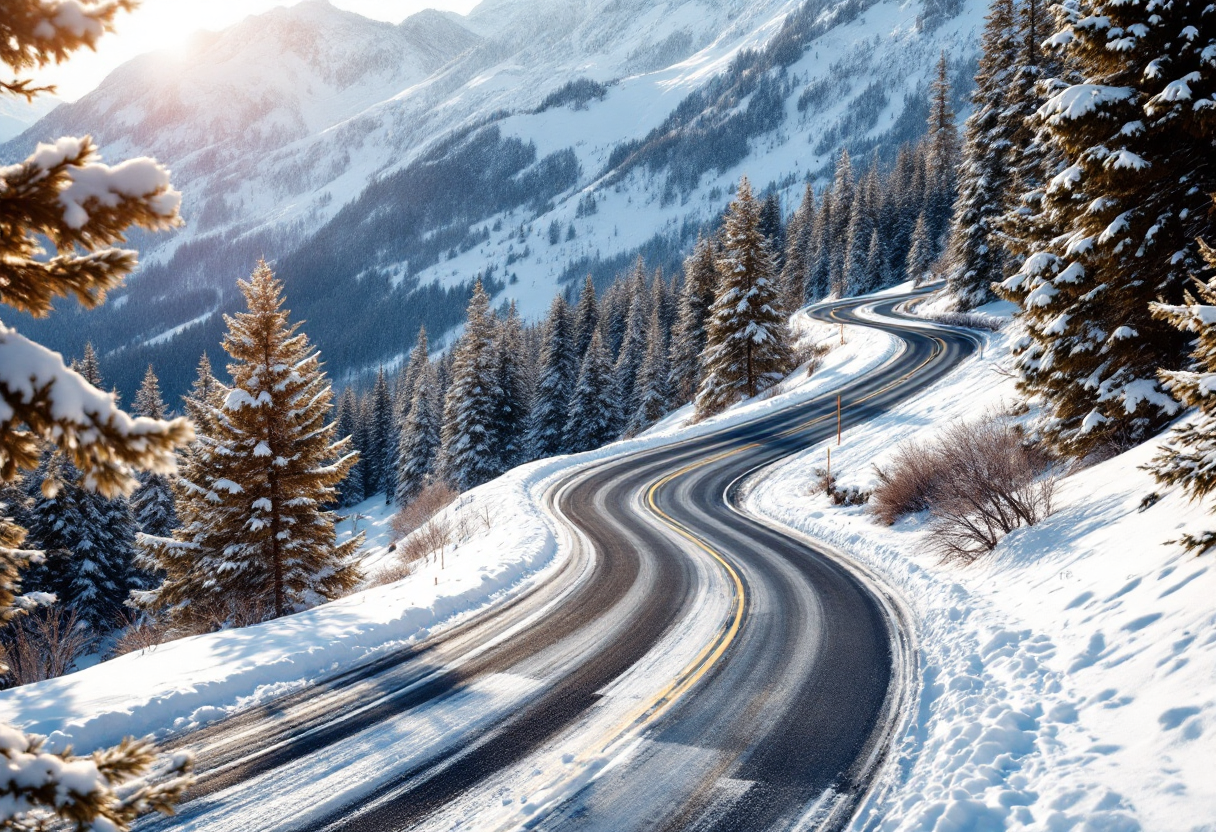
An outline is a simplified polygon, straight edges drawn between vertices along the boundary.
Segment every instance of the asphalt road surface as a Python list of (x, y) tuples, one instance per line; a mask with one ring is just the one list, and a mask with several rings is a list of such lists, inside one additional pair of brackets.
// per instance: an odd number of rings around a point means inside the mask
[[(551, 493), (553, 515), (568, 528), (571, 555), (550, 580), (409, 650), (402, 650), (179, 739), (198, 754), (199, 782), (175, 819), (146, 819), (138, 828), (359, 830), (532, 828), (583, 830), (737, 830), (836, 829), (844, 825), (867, 796), (899, 725), (916, 673), (897, 602), (857, 566), (745, 514), (736, 505), (750, 475), (837, 432), (835, 393), (720, 431), (581, 469)], [(882, 328), (904, 340), (901, 354), (841, 389), (845, 431), (926, 389), (975, 349), (976, 337), (961, 331), (898, 322), (900, 297), (878, 303), (847, 301), (811, 313), (817, 319)], [(511, 788), (543, 774), (553, 789), (530, 804)], [(864, 304), (884, 318), (857, 317)]]

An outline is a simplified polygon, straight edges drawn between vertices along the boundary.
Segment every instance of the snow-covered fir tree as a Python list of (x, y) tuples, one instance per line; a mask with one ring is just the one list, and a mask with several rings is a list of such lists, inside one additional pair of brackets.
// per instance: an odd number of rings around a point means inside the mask
[[(94, 308), (138, 265), (135, 252), (116, 247), (133, 226), (155, 231), (179, 224), (180, 195), (170, 185), (168, 172), (152, 159), (136, 159), (115, 167), (104, 166), (89, 138), (64, 138), (39, 146), (29, 158), (0, 168), (0, 300), (20, 313), (41, 317), (50, 314), (55, 299), (72, 296), (85, 308)], [(80, 471), (79, 487), (111, 498), (134, 490), (136, 471), (171, 472), (175, 448), (190, 440), (190, 426), (183, 420), (134, 419), (118, 408), (116, 401), (67, 368), (59, 355), (26, 338), (11, 327), (0, 324), (0, 398), (7, 414), (0, 426), (0, 480), (10, 485), (37, 466), (48, 444)], [(153, 744), (133, 739), (85, 758), (44, 747), (44, 738), (3, 724), (4, 801), (0, 801), (0, 827), (34, 829), (73, 824), (82, 829), (126, 830), (147, 809), (170, 811), (188, 784), (189, 758), (183, 758), (155, 783), (142, 781), (156, 762)], [(130, 2), (50, 4), (33, 0), (11, 0), (0, 15), (0, 96), (31, 98), (42, 91), (26, 73), (62, 61), (82, 47), (92, 48)], [(33, 606), (32, 599), (21, 597), (20, 571), (28, 562), (24, 530), (7, 514), (0, 518), (0, 622), (7, 622)], [(83, 182), (93, 197), (78, 202)]]
[(540, 375), (531, 408), (526, 442), (536, 458), (556, 455), (564, 452), (564, 430), (569, 414), (569, 407), (578, 375), (579, 359), (575, 352), (572, 312), (564, 298), (559, 294), (552, 303), (544, 327), (544, 341), (540, 362)]
[(925, 193), (923, 211), (925, 215), (926, 230), (931, 246), (931, 261), (935, 261), (942, 252), (949, 229), (957, 194), (960, 145), (954, 112), (950, 100), (949, 64), (944, 51), (940, 56), (930, 94), (930, 110), (927, 133), (922, 143), (925, 161)]
[(398, 374), (394, 390), (394, 415), (398, 436), (403, 428), (411, 406), (417, 385), (430, 366), (430, 351), (428, 335), (424, 325), (419, 330), (415, 345), (411, 350), (407, 361)]
[[(350, 438), (353, 447), (355, 435), (359, 432), (361, 418), (358, 399), (353, 389), (347, 387), (339, 397), (336, 421), (336, 434), (341, 438)], [(338, 487), (338, 505), (342, 507), (350, 507), (364, 500), (363, 465), (355, 464), (351, 469), (347, 476)]]
[(836, 224), (836, 211), (832, 190), (823, 193), (817, 213), (815, 225), (807, 255), (807, 265), (805, 302), (813, 302), (825, 298), (832, 292), (831, 273), (833, 254), (837, 241), (832, 235)]
[(786, 230), (786, 245), (782, 270), (780, 274), (780, 288), (783, 307), (791, 311), (800, 308), (808, 299), (810, 257), (816, 219), (814, 190), (811, 184), (807, 182), (801, 203), (792, 216)]
[(774, 269), (779, 274), (783, 270), (785, 262), (784, 255), (786, 244), (786, 229), (783, 220), (780, 199), (779, 195), (774, 191), (767, 194), (761, 203), (760, 214), (760, 229), (766, 240), (773, 255)]
[(582, 290), (574, 310), (573, 330), (574, 346), (574, 353), (579, 362), (588, 349), (594, 333), (599, 327), (599, 305), (591, 275), (586, 276)]
[(907, 277), (917, 281), (930, 277), (934, 260), (934, 248), (931, 238), (926, 212), (922, 211), (917, 218), (911, 238), (905, 264)]
[(499, 473), (496, 418), (500, 396), (496, 379), (495, 322), (484, 287), (478, 278), (469, 302), (464, 333), (454, 351), (451, 382), (445, 397), (441, 437), (442, 473), (457, 489), (463, 491), (489, 481)]
[(1010, 208), (1010, 158), (1016, 154), (1011, 138), (1016, 125), (1008, 120), (1006, 94), (1011, 84), (1018, 50), (1017, 14), (1013, 0), (992, 0), (981, 41), (982, 54), (972, 96), (973, 112), (966, 122), (958, 191), (946, 254), (946, 275), (949, 289), (961, 308), (970, 309), (993, 300), (992, 284), (1005, 278), (1005, 247), (997, 232), (998, 222)]
[(440, 444), (441, 414), (442, 405), (438, 379), (438, 365), (428, 365), (417, 379), (414, 389), (414, 398), (398, 442), (397, 485), (394, 503), (402, 509), (415, 499), (434, 475)]
[(333, 393), (320, 365), (319, 356), (283, 308), (282, 285), (263, 261), (240, 286), (249, 311), (225, 317), (229, 330), (222, 345), (233, 361), (227, 367), (233, 383), (202, 425), (212, 448), (208, 461), (201, 480), (187, 484), (204, 497), (177, 505), (182, 526), (171, 539), (142, 536), (141, 545), (167, 576), (160, 587), (142, 596), (143, 601), (173, 617), (194, 615), (192, 608), (237, 608), (253, 618), (282, 616), (314, 601), (339, 597), (353, 588), (360, 578), (354, 554), (363, 541), (361, 534), (339, 544), (334, 527), (335, 515), (323, 507), (335, 500), (338, 486), (356, 460), (348, 439), (335, 437), (336, 425), (329, 421)]
[[(177, 525), (172, 488), (169, 477), (162, 474), (141, 474), (140, 485), (132, 495), (131, 505), (139, 530), (144, 533), (159, 536), (168, 536)], [(153, 367), (149, 365), (133, 403), (133, 410), (137, 415), (159, 420), (167, 418), (167, 408), (163, 400), (158, 380)]]
[(850, 155), (845, 147), (836, 163), (831, 194), (831, 211), (828, 217), (829, 223), (822, 252), (829, 290), (842, 298), (845, 294), (844, 275), (846, 248), (842, 243), (847, 240), (848, 227), (853, 215), (853, 205), (856, 193), (856, 182)]
[(706, 325), (713, 300), (718, 277), (713, 240), (700, 236), (693, 252), (684, 262), (684, 279), (680, 295), (678, 315), (672, 335), (669, 382), (675, 400), (682, 403), (691, 401), (701, 381), (700, 356), (706, 344)]
[(569, 452), (574, 453), (595, 449), (615, 439), (618, 433), (620, 396), (616, 384), (616, 376), (601, 334), (598, 329), (593, 335), (583, 360), (569, 409), (569, 415), (564, 432), (564, 444)]
[[(1202, 499), (1216, 490), (1216, 276), (1209, 276), (1207, 283), (1197, 282), (1194, 294), (1188, 293), (1183, 304), (1154, 303), (1151, 307), (1152, 314), (1195, 339), (1191, 354), (1192, 367), (1185, 370), (1162, 371), (1161, 379), (1166, 389), (1179, 401), (1196, 412), (1173, 429), (1152, 463), (1150, 470), (1159, 482), (1181, 486), (1193, 499)], [(1216, 530), (1203, 533), (1185, 535), (1181, 541), (1187, 548), (1201, 553), (1216, 545)], [(1216, 250), (1203, 246), (1204, 254), (1212, 268), (1216, 270)]]
[(386, 497), (386, 502), (390, 501), (395, 490), (396, 442), (393, 414), (393, 400), (385, 371), (382, 366), (378, 371), (375, 382), (367, 403), (366, 414), (367, 445), (364, 474), (364, 493), (368, 497), (383, 493)]
[(792, 367), (786, 318), (781, 309), (766, 240), (759, 230), (759, 208), (747, 179), (743, 176), (724, 222), (722, 255), (718, 261), (719, 282), (707, 327), (707, 344), (702, 356), (702, 380), (696, 400), (697, 415), (701, 418), (718, 413), (741, 399), (754, 397), (782, 379)]
[(628, 313), (625, 319), (625, 328), (615, 366), (618, 390), (621, 396), (622, 414), (632, 413), (637, 403), (637, 382), (646, 353), (646, 327), (649, 316), (650, 296), (647, 288), (644, 264), (640, 256), (628, 280)]
[(668, 364), (669, 345), (664, 333), (660, 312), (657, 308), (652, 312), (646, 335), (647, 351), (638, 376), (636, 404), (626, 427), (627, 435), (636, 435), (653, 425), (669, 412), (673, 396), (669, 379)]
[(1177, 414), (1178, 404), (1161, 389), (1156, 371), (1180, 369), (1186, 360), (1186, 337), (1167, 321), (1151, 316), (1150, 303), (1180, 304), (1189, 275), (1206, 272), (1196, 238), (1211, 230), (1209, 195), (1216, 191), (1216, 170), (1211, 163), (1216, 123), (1216, 106), (1204, 106), (1216, 84), (1216, 14), (1207, 3), (1189, 2), (1132, 4), (1114, 0), (1058, 5), (1058, 31), (1048, 41), (1062, 51), (1063, 61), (1083, 78), (1053, 95), (1039, 111), (1048, 142), (1058, 151), (1066, 166), (1048, 181), (1041, 207), (1044, 234), (1019, 271), (1001, 284), (1004, 295), (1020, 303), (1028, 337), (1017, 352), (1023, 391), (1040, 397), (1045, 409), (1043, 431), (1059, 450), (1079, 458), (1099, 449), (1128, 447), (1152, 435)]
[(502, 473), (517, 465), (535, 458), (533, 449), (526, 447), (525, 438), (531, 393), (528, 376), (527, 358), (521, 321), (515, 307), (512, 303), (498, 322), (494, 340), (494, 372), (497, 397), (494, 410), (495, 445), (497, 473)]

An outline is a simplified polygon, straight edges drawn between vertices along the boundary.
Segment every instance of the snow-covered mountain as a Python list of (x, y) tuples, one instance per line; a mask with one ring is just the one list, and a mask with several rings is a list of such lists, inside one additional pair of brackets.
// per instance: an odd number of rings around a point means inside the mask
[(200, 351), (216, 350), (223, 327), (219, 313), (236, 305), (235, 283), (264, 254), (286, 280), (290, 303), (338, 377), (391, 361), (409, 347), (420, 322), (437, 333), (459, 322), (471, 277), (487, 274), (500, 299), (516, 299), (525, 315), (539, 314), (562, 284), (589, 271), (605, 277), (642, 250), (653, 263), (671, 268), (699, 228), (720, 213), (739, 174), (780, 191), (790, 211), (805, 179), (823, 177), (841, 148), (887, 156), (923, 129), (925, 81), (940, 50), (949, 54), (964, 94), (973, 65), (985, 3), (973, 0), (486, 0), (466, 16), (426, 10), (393, 26), (309, 0), (198, 38), (184, 51), (145, 55), (117, 69), (88, 97), (58, 108), (0, 150), (0, 162), (19, 160), (38, 141), (62, 134), (92, 133), (110, 159), (150, 153), (169, 165), (184, 196), (185, 230), (137, 239), (145, 267), (106, 308), (83, 315), (66, 312), (26, 326), (57, 348), (76, 353), (91, 338), (108, 357), (109, 381), (132, 390), (145, 363), (153, 361), (170, 391), (184, 390)]

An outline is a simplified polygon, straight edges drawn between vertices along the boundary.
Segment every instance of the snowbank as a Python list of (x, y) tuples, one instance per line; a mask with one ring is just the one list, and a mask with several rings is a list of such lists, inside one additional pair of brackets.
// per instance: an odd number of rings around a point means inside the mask
[[(124, 736), (188, 730), (301, 687), (391, 649), (407, 645), (544, 579), (566, 553), (559, 545), (556, 524), (544, 511), (546, 491), (577, 468), (611, 457), (707, 433), (813, 397), (881, 364), (900, 352), (900, 340), (882, 333), (866, 330), (850, 333), (845, 344), (834, 348), (811, 377), (801, 368), (767, 395), (689, 428), (686, 408), (642, 436), (583, 454), (530, 463), (466, 494), (449, 510), (464, 515), (465, 538), (446, 554), (446, 569), (429, 562), (405, 579), (258, 626), (191, 637), (101, 663), (65, 677), (0, 692), (0, 721), (51, 736), (54, 745), (71, 744), (81, 753), (115, 743)], [(375, 498), (355, 507), (338, 529), (342, 540), (357, 527), (368, 534), (363, 563), (370, 573), (391, 563), (391, 509)], [(838, 330), (797, 316), (794, 324), (808, 339), (838, 340)]]
[[(922, 685), (895, 760), (888, 770), (888, 800), (856, 821), (856, 827), (877, 830), (1216, 830), (1216, 786), (1211, 777), (1216, 750), (1216, 572), (1209, 557), (1193, 558), (1167, 542), (1182, 532), (1210, 527), (1213, 520), (1175, 491), (1141, 511), (1142, 498), (1160, 489), (1140, 467), (1155, 453), (1151, 443), (1063, 480), (1055, 514), (1035, 528), (1014, 531), (990, 557), (969, 568), (940, 565), (924, 548), (924, 517), (909, 518), (889, 528), (876, 524), (862, 508), (838, 508), (809, 491), (813, 468), (823, 464), (828, 445), (813, 447), (765, 472), (746, 496), (748, 509), (834, 546), (878, 572), (902, 593), (917, 619)], [(1015, 334), (986, 335), (985, 359), (975, 358), (915, 400), (845, 434), (843, 447), (832, 447), (832, 464), (843, 485), (873, 485), (873, 464), (882, 465), (901, 439), (931, 436), (949, 421), (1015, 402), (1013, 380), (999, 372)]]

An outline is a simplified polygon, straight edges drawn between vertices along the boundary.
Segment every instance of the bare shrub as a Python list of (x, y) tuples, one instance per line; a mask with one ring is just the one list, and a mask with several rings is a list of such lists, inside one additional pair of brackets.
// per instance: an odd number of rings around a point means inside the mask
[(932, 443), (907, 443), (900, 447), (888, 468), (878, 470), (879, 483), (872, 502), (874, 513), (887, 524), (906, 514), (927, 510), (930, 515), (930, 543), (943, 560), (969, 563), (993, 549), (1008, 532), (1022, 525), (1034, 525), (1052, 512), (1055, 484), (1054, 461), (1040, 444), (1029, 441), (1020, 426), (1004, 417), (989, 415), (976, 421), (953, 423)]
[(877, 481), (870, 504), (872, 513), (885, 524), (890, 525), (903, 516), (924, 511), (930, 508), (934, 491), (948, 475), (947, 462), (940, 446), (910, 441), (898, 446), (888, 466), (884, 468), (874, 467)]
[(170, 628), (166, 622), (152, 615), (124, 615), (122, 625), (110, 654), (111, 659), (128, 653), (152, 649), (161, 644), (172, 639), (173, 635)]
[(366, 587), (377, 587), (400, 581), (413, 573), (413, 566), (397, 559), (370, 575)]
[(93, 637), (88, 627), (78, 620), (74, 611), (52, 607), (38, 610), (16, 620), (0, 638), (0, 661), (10, 668), (4, 678), (7, 686), (15, 687), (62, 676), (71, 670), (76, 660), (87, 652), (93, 641)]
[(804, 340), (795, 345), (793, 352), (793, 362), (796, 367), (806, 364), (806, 375), (811, 376), (821, 365), (824, 358), (832, 349), (832, 342), (826, 342), (818, 343), (811, 341)]
[(425, 486), (415, 499), (395, 514), (392, 521), (393, 534), (398, 540), (405, 537), (421, 527), (435, 515), (456, 500), (459, 495), (448, 483), (441, 481), (434, 481)]

